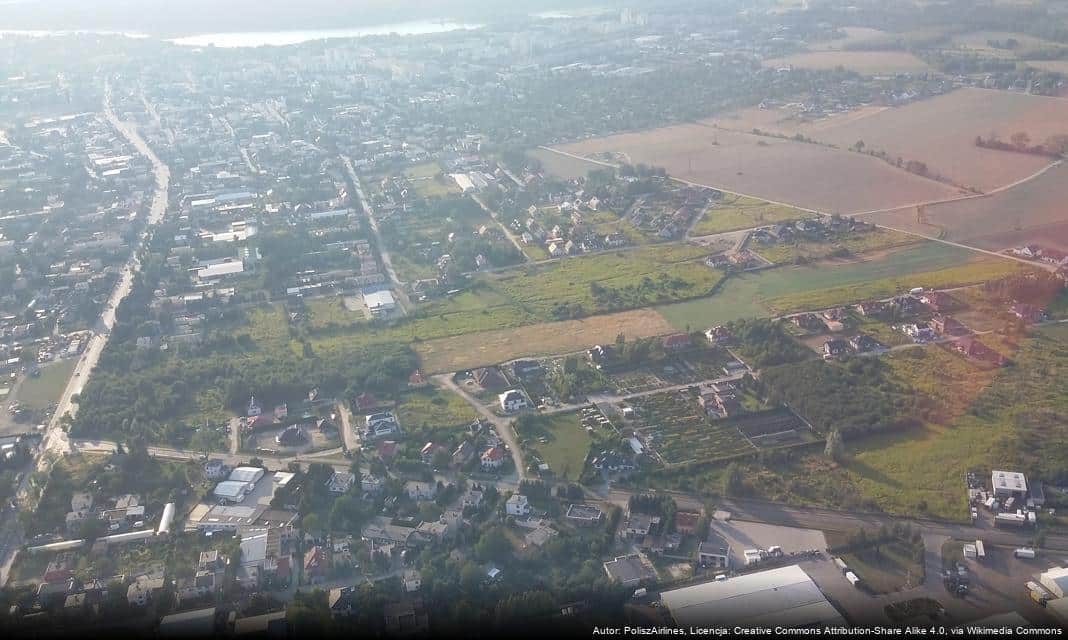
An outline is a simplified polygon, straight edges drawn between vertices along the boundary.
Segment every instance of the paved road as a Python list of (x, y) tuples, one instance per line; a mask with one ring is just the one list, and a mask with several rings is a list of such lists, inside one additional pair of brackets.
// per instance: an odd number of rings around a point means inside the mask
[(440, 374), (431, 377), (432, 381), (438, 386), (449, 390), (459, 395), (466, 401), (486, 420), (493, 424), (502, 441), (509, 447), (519, 480), (521, 481), (526, 478), (526, 466), (523, 458), (523, 454), (513, 427), (514, 418), (508, 418), (497, 415), (476, 398), (454, 382), (451, 374)]
[(394, 268), (386, 245), (381, 236), (377, 219), (370, 201), (366, 196), (359, 177), (350, 158), (341, 155), (342, 162), (350, 178), (359, 201), (367, 216), (384, 267), (395, 292), (402, 303), (402, 309), (406, 314), (412, 305), (405, 289), (404, 284), (398, 277)]
[(485, 212), (489, 214), (494, 221), (519, 252), (524, 259), (524, 262), (529, 260), (519, 239), (506, 224), (499, 219), (497, 212), (489, 207), (476, 195), (470, 196)]

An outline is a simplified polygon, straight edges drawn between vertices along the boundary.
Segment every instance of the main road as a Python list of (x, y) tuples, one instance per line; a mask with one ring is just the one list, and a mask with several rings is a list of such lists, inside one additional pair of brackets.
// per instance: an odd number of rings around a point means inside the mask
[[(145, 226), (141, 233), (120, 273), (119, 280), (107, 301), (94, 329), (94, 333), (76, 364), (72, 375), (58, 400), (54, 413), (46, 428), (35, 464), (37, 471), (47, 472), (52, 460), (71, 451), (71, 443), (64, 427), (66, 417), (73, 418), (77, 410), (76, 395), (80, 393), (100, 358), (116, 320), (116, 310), (132, 289), (135, 275), (140, 268), (139, 252), (144, 247), (154, 228), (163, 218), (167, 210), (170, 174), (169, 169), (148, 146), (132, 125), (119, 119), (110, 104), (110, 87), (105, 88), (104, 115), (109, 122), (135, 149), (149, 160), (153, 168), (156, 185)], [(6, 583), (8, 572), (22, 538), (22, 531), (9, 531), (11, 527), (19, 528), (18, 520), (12, 512), (4, 523), (0, 535), (0, 584)], [(16, 492), (23, 508), (32, 508), (28, 503), (31, 474), (26, 473)]]

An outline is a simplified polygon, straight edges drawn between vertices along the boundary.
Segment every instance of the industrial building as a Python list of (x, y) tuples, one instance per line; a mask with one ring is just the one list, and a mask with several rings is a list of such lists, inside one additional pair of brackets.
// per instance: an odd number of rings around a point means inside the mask
[(1063, 568), (1059, 567), (1050, 569), (1040, 575), (1039, 583), (1058, 598), (1064, 598), (1067, 590), (1068, 592), (1068, 568)]
[(1025, 499), (1027, 492), (1027, 484), (1024, 474), (1017, 472), (993, 470), (992, 475), (992, 485), (995, 497), (1002, 502), (1009, 498), (1014, 498), (1018, 501)]
[(363, 293), (363, 300), (365, 305), (373, 316), (378, 316), (387, 315), (396, 309), (396, 303), (391, 292), (387, 289), (377, 289), (373, 290), (365, 290)]
[(721, 624), (767, 627), (798, 627), (837, 626), (846, 624), (843, 617), (827, 599), (813, 580), (797, 565), (784, 567), (686, 587), (661, 593), (661, 602), (678, 626), (715, 626)]

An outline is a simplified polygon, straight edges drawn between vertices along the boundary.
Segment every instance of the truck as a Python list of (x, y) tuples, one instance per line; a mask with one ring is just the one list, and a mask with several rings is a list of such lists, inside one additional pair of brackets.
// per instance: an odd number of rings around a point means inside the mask
[(1033, 559), (1037, 556), (1034, 548), (1024, 548), (1018, 548), (1014, 550), (1014, 557), (1021, 559)]
[(915, 287), (911, 289), (910, 288), (909, 294), (912, 295), (920, 295), (924, 293), (925, 289), (922, 287)]
[(849, 582), (855, 587), (860, 588), (860, 579), (856, 574), (851, 571), (846, 571), (844, 575)]
[(835, 565), (844, 573), (849, 571), (847, 564), (839, 557), (835, 557), (834, 560)]
[(1026, 582), (1026, 584), (1031, 600), (1044, 607), (1053, 597), (1044, 587), (1033, 581)]

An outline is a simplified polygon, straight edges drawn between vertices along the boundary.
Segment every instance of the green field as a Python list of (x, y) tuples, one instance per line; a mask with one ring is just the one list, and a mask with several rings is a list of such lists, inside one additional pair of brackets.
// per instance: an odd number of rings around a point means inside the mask
[(878, 228), (870, 231), (841, 234), (827, 242), (803, 241), (789, 244), (763, 245), (751, 243), (750, 248), (759, 255), (769, 261), (778, 264), (792, 263), (798, 260), (815, 260), (827, 257), (840, 252), (848, 256), (899, 247), (917, 243), (922, 240), (915, 236), (885, 229)]
[(55, 404), (66, 386), (77, 363), (77, 359), (68, 359), (41, 367), (39, 377), (26, 377), (18, 387), (15, 398), (17, 402), (34, 410), (45, 410)]
[(430, 435), (441, 429), (454, 430), (473, 421), (477, 416), (475, 410), (460, 395), (433, 388), (425, 388), (408, 392), (400, 396), (395, 411), (398, 420), (406, 432)]
[(307, 325), (313, 329), (320, 329), (332, 326), (339, 327), (355, 327), (362, 324), (366, 324), (367, 320), (362, 310), (351, 311), (345, 307), (343, 299), (339, 297), (328, 297), (311, 299), (304, 302), (304, 311)]
[(437, 163), (431, 162), (414, 166), (408, 169), (404, 173), (419, 194), (425, 198), (435, 198), (461, 192), (459, 188), (451, 177), (445, 176), (439, 181), (436, 176), (442, 171)]
[[(536, 265), (528, 265), (478, 276), (469, 290), (416, 308), (410, 317), (393, 326), (372, 327), (359, 331), (312, 332), (311, 341), (317, 351), (395, 340), (407, 343), (535, 324), (569, 318), (570, 314), (589, 315), (643, 307), (665, 301), (692, 298), (708, 294), (720, 281), (724, 274), (696, 262), (705, 252), (700, 247), (678, 244), (645, 247), (631, 250), (583, 256)], [(594, 293), (594, 283), (604, 291), (600, 299)]]
[(981, 282), (1017, 272), (1024, 268), (1012, 261), (984, 257), (976, 258), (974, 252), (934, 242), (925, 242), (897, 249), (873, 259), (777, 268), (738, 274), (731, 276), (713, 296), (657, 308), (677, 328), (711, 326), (742, 318), (768, 316), (796, 311), (818, 309), (900, 294), (916, 286), (937, 288)]
[(757, 227), (812, 217), (817, 215), (785, 205), (779, 205), (748, 197), (725, 194), (722, 200), (716, 203), (695, 225), (689, 235), (695, 237)]
[(577, 480), (582, 473), (592, 440), (581, 424), (580, 414), (576, 412), (545, 416), (531, 416), (521, 420), (516, 425), (518, 434), (530, 448), (538, 454), (556, 476), (572, 481)]

